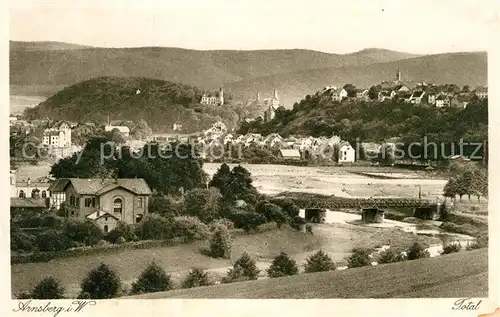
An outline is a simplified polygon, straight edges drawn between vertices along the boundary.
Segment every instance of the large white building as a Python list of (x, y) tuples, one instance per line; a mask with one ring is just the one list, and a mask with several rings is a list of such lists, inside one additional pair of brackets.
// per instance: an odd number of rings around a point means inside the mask
[(221, 87), (219, 91), (218, 95), (212, 96), (210, 96), (204, 93), (202, 96), (200, 103), (206, 105), (224, 105), (224, 97), (223, 88)]
[(67, 147), (71, 146), (71, 128), (69, 124), (65, 122), (62, 122), (50, 128), (43, 130), (41, 143), (44, 145), (55, 147)]

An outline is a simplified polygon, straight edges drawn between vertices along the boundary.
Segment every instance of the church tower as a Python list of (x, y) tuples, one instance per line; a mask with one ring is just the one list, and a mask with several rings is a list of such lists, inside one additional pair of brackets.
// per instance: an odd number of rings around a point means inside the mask
[(219, 93), (219, 101), (220, 105), (223, 105), (224, 104), (224, 100), (223, 89), (221, 86)]
[(260, 102), (260, 95), (259, 91), (257, 91), (256, 96), (256, 101), (257, 103)]
[(279, 100), (277, 89), (275, 88), (274, 90), (273, 99)]
[(397, 70), (396, 79), (397, 81), (401, 81), (401, 73), (399, 69)]
[(279, 104), (279, 99), (277, 89), (275, 88), (274, 90), (273, 97), (271, 101), (272, 106), (275, 108), (277, 108), (278, 107), (280, 103)]

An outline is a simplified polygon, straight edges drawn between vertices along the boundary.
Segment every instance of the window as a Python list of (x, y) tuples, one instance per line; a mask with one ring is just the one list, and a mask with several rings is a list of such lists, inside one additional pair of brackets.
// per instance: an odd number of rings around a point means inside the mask
[(25, 194), (23, 190), (20, 190), (19, 193), (19, 198), (25, 198)]
[(94, 196), (92, 199), (92, 207), (96, 207), (96, 199)]
[(71, 211), (71, 216), (74, 216), (75, 212), (74, 214), (74, 210)]
[(136, 223), (138, 223), (142, 220), (143, 216), (142, 214), (137, 214), (136, 217)]
[(44, 191), (42, 191), (42, 198), (46, 198), (47, 197), (47, 193), (44, 189)]
[(92, 203), (93, 199), (91, 198), (85, 198), (84, 205), (85, 203), (85, 207), (91, 207), (92, 205)]
[(80, 205), (80, 199), (78, 196), (76, 199), (76, 206), (79, 207)]
[(75, 198), (72, 194), (70, 197), (70, 206), (75, 206)]
[(106, 225), (104, 225), (104, 229), (103, 227), (104, 233), (108, 233), (108, 226)]
[(104, 217), (105, 221), (108, 221), (108, 216), (106, 216)]
[(138, 205), (137, 203), (138, 208), (143, 208), (143, 199), (144, 198), (140, 197), (138, 199)]
[(119, 198), (115, 199), (114, 202), (113, 209), (115, 213), (122, 213), (123, 205), (122, 200)]

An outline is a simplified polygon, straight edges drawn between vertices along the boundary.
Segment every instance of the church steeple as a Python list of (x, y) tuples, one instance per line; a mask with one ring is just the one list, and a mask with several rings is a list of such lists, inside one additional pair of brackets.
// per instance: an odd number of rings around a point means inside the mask
[(259, 102), (260, 100), (260, 94), (258, 90), (257, 89), (256, 97), (256, 101)]
[(277, 90), (278, 89), (274, 88), (274, 92), (273, 97), (275, 99), (279, 99)]
[(397, 81), (401, 81), (401, 73), (399, 69), (397, 70), (396, 79)]

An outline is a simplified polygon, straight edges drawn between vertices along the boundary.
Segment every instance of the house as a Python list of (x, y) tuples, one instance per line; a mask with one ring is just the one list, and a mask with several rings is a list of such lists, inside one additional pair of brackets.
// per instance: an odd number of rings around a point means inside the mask
[(286, 160), (299, 160), (302, 158), (300, 152), (296, 149), (280, 149), (280, 157)]
[(207, 95), (205, 92), (202, 96), (201, 101), (200, 99), (200, 104), (207, 105), (215, 105), (220, 106), (224, 105), (224, 97), (223, 88), (221, 87), (218, 94), (214, 95)]
[(440, 95), (436, 98), (435, 103), (435, 104), (437, 108), (441, 108), (447, 106), (449, 106), (449, 100), (447, 96), (443, 95)]
[(47, 200), (40, 198), (26, 198), (10, 197), (10, 208), (11, 212), (35, 212), (40, 213), (48, 208)]
[(379, 101), (383, 101), (388, 100), (393, 98), (398, 94), (393, 90), (390, 91), (386, 90), (378, 93), (378, 99)]
[(407, 85), (399, 84), (395, 86), (392, 90), (396, 92), (396, 93), (401, 92), (409, 92), (410, 90)]
[(475, 95), (480, 99), (484, 99), (488, 97), (488, 91), (487, 87), (477, 87), (474, 92)]
[(368, 90), (366, 89), (357, 89), (356, 92), (356, 98), (359, 99), (367, 101), (369, 98), (368, 94)]
[(425, 93), (424, 91), (416, 91), (414, 92), (413, 92), (409, 99), (409, 101), (410, 103), (419, 104), (422, 102), (422, 98), (424, 97)]
[(347, 142), (343, 141), (345, 142), (341, 142), (338, 146), (338, 162), (341, 163), (351, 163), (355, 162), (355, 151), (353, 147)]
[(71, 136), (71, 128), (69, 122), (59, 122), (49, 127), (45, 128), (38, 128), (29, 134), (39, 139), (43, 145), (47, 146), (56, 147), (68, 147), (72, 145)]
[(38, 195), (43, 199), (49, 197), (50, 180), (46, 178), (40, 179), (31, 180), (31, 178), (23, 179), (18, 179), (17, 174), (15, 170), (10, 170), (10, 197), (13, 198), (15, 197), (20, 198), (34, 198)]
[(283, 145), (283, 139), (280, 135), (276, 133), (273, 133), (269, 135), (264, 139), (264, 145), (268, 147), (272, 147), (281, 146)]
[(336, 89), (331, 89), (331, 95), (332, 101), (341, 101), (348, 96), (348, 95), (347, 91), (343, 88), (342, 89), (334, 88)]
[(121, 135), (125, 137), (129, 137), (130, 135), (130, 129), (126, 126), (122, 126), (106, 125), (105, 128), (105, 132), (110, 132), (114, 130), (117, 130)]
[(173, 131), (178, 131), (182, 130), (182, 126), (183, 128), (182, 124), (177, 123), (173, 123)]
[(435, 94), (431, 93), (427, 95), (427, 103), (430, 105), (434, 105), (436, 104), (436, 100), (437, 96)]
[(149, 198), (152, 193), (144, 179), (91, 179), (69, 178), (66, 179), (60, 179), (50, 188), (51, 196), (51, 204), (57, 206), (56, 200), (64, 199), (68, 206), (68, 217), (84, 220), (89, 219), (95, 222), (106, 233), (112, 230), (119, 221), (129, 224), (139, 223), (147, 213)]

